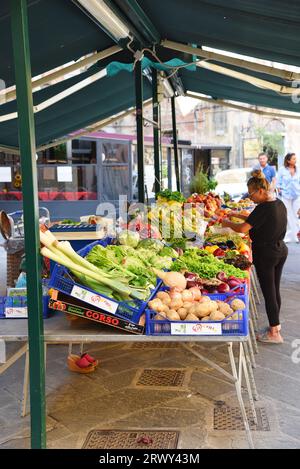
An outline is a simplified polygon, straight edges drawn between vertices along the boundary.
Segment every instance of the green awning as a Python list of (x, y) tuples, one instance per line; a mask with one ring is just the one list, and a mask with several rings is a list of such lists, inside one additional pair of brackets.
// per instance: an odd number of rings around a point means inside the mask
[[(186, 44), (206, 45), (252, 56), (291, 64), (300, 65), (300, 2), (289, 2), (288, 8), (285, 2), (277, 0), (253, 1), (194, 0), (137, 0), (161, 37)], [(134, 75), (121, 70), (132, 71), (133, 56), (125, 46), (123, 51), (100, 62), (101, 68), (108, 65), (108, 76), (39, 113), (35, 114), (36, 135), (37, 147), (46, 144), (135, 105)], [(113, 45), (112, 39), (107, 35), (70, 0), (28, 0), (32, 71), (33, 77), (96, 50), (103, 50)], [(299, 106), (288, 96), (257, 87), (249, 83), (210, 71), (193, 67), (194, 71), (180, 68), (179, 75), (186, 91), (202, 93), (217, 98), (242, 102), (254, 105), (299, 112)], [(10, 1), (2, 0), (0, 4), (0, 78), (6, 81), (7, 86), (14, 84), (10, 22)], [(88, 72), (34, 93), (34, 103), (38, 104), (91, 74), (98, 67), (92, 67)], [(0, 145), (18, 147), (17, 120), (0, 123)], [(192, 56), (157, 47), (156, 52), (161, 61), (181, 65), (190, 61)], [(231, 66), (225, 67), (279, 84), (290, 86), (288, 82), (275, 77)], [(134, 6), (134, 1), (114, 2), (130, 20), (129, 9)], [(164, 69), (148, 51), (144, 62), (149, 66)], [(16, 110), (15, 102), (0, 106), (0, 116)], [(145, 100), (151, 96), (151, 84), (145, 79)]]
[[(28, 0), (28, 12), (32, 76), (35, 76), (79, 58), (96, 50), (103, 50), (115, 44), (103, 31), (69, 0)], [(0, 79), (4, 80), (7, 87), (15, 83), (14, 74), (10, 10), (10, 0), (1, 0), (0, 7)]]
[(139, 4), (160, 33), (161, 38), (188, 44), (196, 44), (200, 47), (207, 46), (268, 60), (300, 66), (300, 2), (296, 0), (288, 2), (281, 0), (166, 0), (138, 0)]
[[(134, 77), (133, 73), (121, 72), (116, 76), (103, 78), (46, 109), (35, 114), (36, 145), (40, 146), (61, 137), (125, 110), (135, 105), (135, 98)], [(34, 104), (36, 105), (57, 94), (69, 87), (101, 70), (96, 66), (89, 68), (89, 71), (76, 77), (71, 78), (63, 82), (34, 93)], [(0, 123), (0, 144), (3, 146), (18, 147), (18, 142), (17, 119)], [(0, 106), (0, 116), (16, 111), (16, 101)], [(151, 97), (152, 91), (150, 83), (145, 78), (144, 83), (144, 98), (145, 100)]]
[[(300, 104), (296, 104), (298, 100), (293, 100), (291, 95), (283, 95), (271, 90), (262, 89), (247, 82), (197, 67), (196, 73), (181, 69), (179, 73), (186, 90), (204, 94), (212, 97), (216, 99), (222, 99), (236, 101), (246, 103), (257, 106), (267, 107), (294, 112), (300, 112)], [(226, 68), (246, 73), (251, 76), (263, 79), (281, 85), (292, 86), (289, 82), (276, 77), (271, 77), (268, 75), (246, 71), (237, 67), (230, 67), (226, 64)]]

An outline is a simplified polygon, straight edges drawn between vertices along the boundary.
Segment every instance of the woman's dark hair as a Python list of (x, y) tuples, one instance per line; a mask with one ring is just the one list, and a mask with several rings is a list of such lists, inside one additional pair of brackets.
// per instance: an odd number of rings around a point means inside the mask
[(294, 157), (295, 153), (287, 153), (284, 159), (284, 167), (287, 167), (285, 168), (289, 167), (289, 163), (293, 155)]
[(256, 190), (263, 189), (266, 191), (270, 191), (270, 184), (266, 178), (261, 170), (256, 170), (251, 173), (251, 177), (248, 181), (247, 184), (248, 188), (251, 187)]

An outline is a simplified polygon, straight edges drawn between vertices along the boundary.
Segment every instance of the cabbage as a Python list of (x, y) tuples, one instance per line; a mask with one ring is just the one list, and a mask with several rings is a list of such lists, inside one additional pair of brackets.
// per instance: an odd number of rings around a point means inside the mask
[(138, 232), (134, 232), (129, 230), (124, 230), (119, 234), (118, 239), (119, 243), (122, 245), (124, 245), (129, 246), (134, 248), (137, 247), (138, 244), (140, 239)]
[(164, 247), (164, 243), (158, 239), (148, 238), (140, 241), (138, 246), (139, 250), (141, 248), (150, 249), (153, 251), (158, 252)]

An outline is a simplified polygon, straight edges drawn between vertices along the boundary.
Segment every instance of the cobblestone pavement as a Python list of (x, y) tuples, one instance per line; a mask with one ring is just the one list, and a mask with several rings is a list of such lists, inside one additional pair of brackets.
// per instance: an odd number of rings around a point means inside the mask
[[(178, 448), (248, 448), (244, 431), (226, 429), (226, 425), (217, 430), (214, 417), (220, 406), (226, 405), (235, 409), (238, 405), (233, 387), (226, 378), (178, 345), (163, 343), (149, 344), (91, 344), (84, 349), (100, 360), (100, 365), (94, 373), (83, 375), (70, 372), (66, 364), (68, 350), (66, 346), (53, 345), (48, 347), (46, 379), (47, 413), (47, 448), (81, 448), (91, 430), (167, 430), (179, 432)], [(300, 288), (300, 245), (289, 245), (289, 255), (282, 281), (282, 327), (285, 343), (281, 345), (259, 345), (259, 353), (256, 357), (257, 366), (254, 373), (260, 399), (254, 405), (265, 414), (268, 424), (252, 432), (255, 448), (300, 448), (300, 323), (299, 318)], [(21, 419), (20, 412), (24, 365), (24, 359), (20, 359), (0, 376), (0, 448), (30, 448), (30, 416)], [(201, 345), (201, 352), (206, 356), (215, 359), (224, 369), (229, 369), (226, 346)], [(266, 317), (260, 305), (260, 325), (266, 325)], [(142, 371), (151, 369), (160, 370), (158, 378), (156, 373)], [(0, 256), (0, 266), (4, 265), (2, 252)], [(10, 344), (11, 353), (16, 344)], [(0, 269), (1, 284), (4, 278)], [(173, 380), (167, 381), (170, 375)]]

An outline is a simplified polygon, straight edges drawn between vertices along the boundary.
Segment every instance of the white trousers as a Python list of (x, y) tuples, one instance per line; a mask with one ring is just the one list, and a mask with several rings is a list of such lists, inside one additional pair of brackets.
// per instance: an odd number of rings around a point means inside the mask
[(287, 226), (287, 230), (284, 241), (287, 242), (296, 242), (298, 241), (297, 234), (299, 230), (299, 221), (298, 217), (297, 212), (300, 208), (300, 198), (296, 199), (287, 199), (282, 197), (281, 201), (285, 204), (287, 211), (287, 219), (288, 221)]

